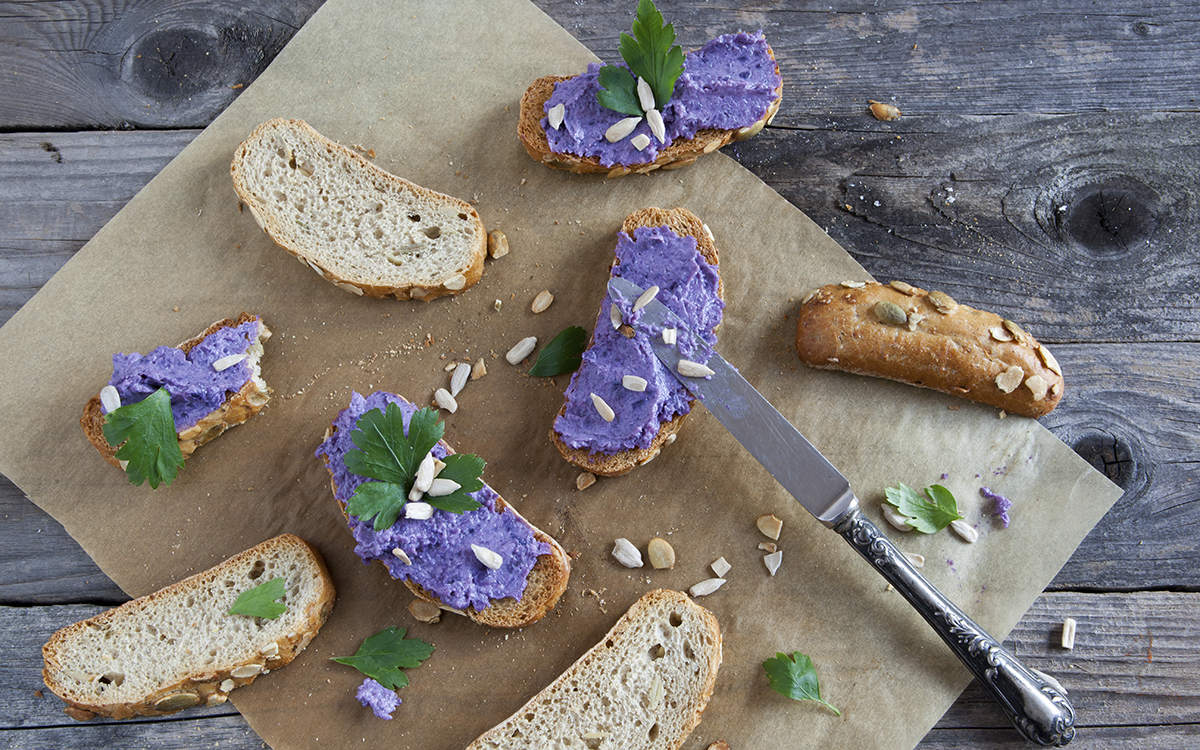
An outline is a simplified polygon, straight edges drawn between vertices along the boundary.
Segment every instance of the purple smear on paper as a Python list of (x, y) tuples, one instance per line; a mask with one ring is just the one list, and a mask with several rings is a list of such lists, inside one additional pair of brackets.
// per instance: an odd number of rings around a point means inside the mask
[(991, 500), (994, 504), (994, 509), (991, 515), (999, 519), (1005, 529), (1009, 527), (1010, 519), (1008, 512), (1012, 506), (1012, 502), (1004, 496), (994, 492), (987, 487), (980, 487), (980, 495), (986, 499)]
[(357, 691), (356, 696), (363, 706), (371, 708), (375, 715), (380, 718), (386, 720), (393, 719), (391, 715), (402, 701), (395, 692), (371, 678), (367, 678)]

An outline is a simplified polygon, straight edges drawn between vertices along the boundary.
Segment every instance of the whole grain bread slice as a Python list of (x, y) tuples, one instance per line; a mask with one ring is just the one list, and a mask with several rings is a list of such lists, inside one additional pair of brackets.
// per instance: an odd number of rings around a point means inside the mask
[[(647, 447), (630, 449), (612, 453), (599, 453), (584, 447), (574, 448), (566, 444), (552, 426), (550, 433), (551, 440), (562, 456), (570, 463), (594, 474), (605, 476), (620, 476), (656, 458), (664, 446), (674, 441), (687, 415), (681, 414), (660, 424), (658, 432)], [(637, 227), (668, 227), (679, 236), (691, 236), (696, 239), (698, 251), (708, 264), (719, 267), (719, 254), (710, 230), (697, 216), (684, 208), (664, 209), (651, 207), (632, 212), (623, 223), (620, 230), (632, 236)], [(718, 278), (718, 295), (724, 299), (723, 282)], [(558, 417), (566, 414), (566, 402), (558, 411)], [(689, 397), (689, 407), (694, 405), (695, 399)], [(594, 342), (589, 341), (588, 349)]]
[(711, 696), (722, 659), (722, 637), (715, 616), (679, 591), (654, 590), (641, 597), (596, 645), (514, 714), (473, 741), (466, 750), (516, 750), (571, 746), (590, 747), (589, 739), (602, 740), (602, 746), (632, 750), (672, 750), (679, 747), (701, 719), (701, 715)]
[(236, 151), (231, 166), (233, 186), (260, 226), (283, 248), (333, 284), (356, 295), (428, 300), (461, 292), (481, 279), (486, 248), (486, 232), (477, 212), (465, 201), (424, 188), (379, 168), (359, 154), (323, 136), (302, 120), (273, 119), (259, 125)]
[[(180, 448), (184, 458), (190, 456), (196, 448), (210, 441), (231, 427), (242, 423), (261, 411), (268, 401), (271, 391), (262, 377), (260, 363), (263, 352), (263, 344), (272, 334), (260, 319), (258, 335), (247, 350), (247, 358), (252, 374), (248, 381), (235, 393), (229, 393), (222, 405), (202, 418), (197, 423), (178, 434)], [(87, 438), (108, 463), (123, 470), (122, 463), (115, 456), (118, 446), (109, 445), (103, 434), (105, 418), (99, 393), (87, 401), (80, 422), (81, 427)], [(202, 332), (176, 346), (186, 354), (206, 338), (220, 329), (235, 327), (256, 319), (255, 315), (243, 312), (236, 318), (228, 318), (215, 322)]]
[[(81, 721), (100, 715), (120, 720), (137, 715), (163, 715), (198, 705), (223, 704), (232, 689), (251, 683), (258, 675), (287, 665), (310, 643), (332, 610), (336, 594), (324, 562), (317, 550), (298, 537), (285, 533), (238, 554), (214, 567), (56, 632), (43, 647), (43, 679), (48, 688), (68, 704), (64, 712)], [(285, 580), (284, 611), (276, 620), (228, 613), (240, 593), (279, 576)]]

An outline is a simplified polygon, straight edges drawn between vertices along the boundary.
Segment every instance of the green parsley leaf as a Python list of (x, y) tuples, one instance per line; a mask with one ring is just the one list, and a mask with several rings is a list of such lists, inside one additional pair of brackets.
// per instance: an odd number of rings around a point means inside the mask
[(228, 613), (268, 619), (277, 619), (287, 608), (286, 604), (274, 601), (286, 595), (285, 579), (281, 577), (275, 577), (264, 583), (244, 591), (239, 595)]
[(795, 650), (790, 657), (779, 651), (775, 657), (765, 660), (762, 665), (767, 674), (771, 688), (782, 695), (797, 700), (812, 700), (820, 703), (840, 716), (840, 711), (821, 698), (818, 676), (810, 658)]
[(563, 330), (545, 347), (539, 353), (537, 359), (528, 373), (533, 377), (551, 377), (572, 372), (578, 369), (582, 361), (582, 354), (586, 347), (588, 336), (583, 327), (573, 326)]
[[(631, 74), (622, 78), (611, 72), (601, 83), (611, 94), (606, 97), (604, 91), (598, 93), (598, 101), (603, 106), (627, 114), (639, 116), (643, 114), (636, 89), (636, 77), (645, 78), (654, 95), (656, 106), (660, 109), (669, 102), (676, 82), (683, 72), (684, 54), (680, 45), (672, 46), (676, 38), (673, 25), (663, 23), (663, 17), (651, 0), (640, 0), (637, 9), (637, 16), (632, 26), (633, 36), (622, 33), (619, 50)], [(636, 106), (629, 108), (630, 96)], [(605, 69), (613, 66), (606, 66), (600, 70), (603, 78)]]
[(598, 81), (603, 90), (597, 92), (597, 100), (602, 106), (620, 113), (632, 116), (644, 116), (636, 88), (636, 80), (629, 71), (625, 68), (614, 65), (606, 65), (600, 69)]
[[(416, 473), (421, 461), (444, 435), (444, 425), (437, 420), (437, 413), (427, 407), (413, 413), (405, 432), (403, 413), (397, 404), (389, 403), (385, 409), (372, 409), (360, 417), (350, 438), (357, 448), (347, 451), (344, 458), (347, 469), (357, 475), (378, 481), (361, 483), (347, 503), (347, 512), (365, 521), (373, 521), (373, 529), (378, 531), (389, 528), (397, 521), (414, 483)], [(480, 508), (480, 504), (466, 495), (481, 488), (483, 483), (479, 478), (485, 463), (473, 454), (452, 454), (445, 459), (446, 467), (438, 476), (460, 483), (461, 489), (450, 495), (438, 498), (426, 496), (425, 501), (437, 508), (459, 513)]]
[(434, 646), (419, 639), (404, 639), (406, 629), (390, 627), (365, 640), (354, 656), (331, 658), (335, 662), (351, 666), (388, 688), (394, 690), (408, 686), (408, 676), (400, 669), (415, 668), (432, 654)]
[(106, 415), (106, 421), (102, 428), (103, 435), (110, 445), (119, 446), (115, 454), (116, 458), (127, 462), (125, 469), (127, 477), (132, 484), (139, 485), (148, 480), (151, 487), (156, 489), (160, 483), (172, 484), (184, 462), (171, 409), (170, 396), (165, 388), (160, 388), (142, 401), (122, 406)]
[(897, 487), (885, 488), (885, 495), (888, 503), (896, 507), (914, 529), (923, 533), (932, 534), (943, 529), (953, 521), (964, 518), (957, 510), (956, 500), (951, 492), (942, 485), (933, 485), (923, 490), (929, 500), (922, 499), (916, 491), (899, 482)]

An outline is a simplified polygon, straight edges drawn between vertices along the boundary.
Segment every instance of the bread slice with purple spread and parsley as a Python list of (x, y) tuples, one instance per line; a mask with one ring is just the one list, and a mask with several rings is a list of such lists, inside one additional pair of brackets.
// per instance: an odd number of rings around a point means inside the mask
[(350, 403), (333, 421), (316, 453), (330, 472), (333, 492), (356, 541), (355, 551), (366, 564), (377, 560), (419, 597), (491, 627), (517, 628), (536, 622), (553, 608), (567, 586), (570, 570), (568, 555), (554, 539), (528, 522), (479, 478), (484, 462), (474, 455), (455, 453), (441, 438), (443, 430), (435, 412), (415, 406), (396, 394), (380, 391), (364, 396), (352, 392)]
[[(635, 315), (631, 300), (615, 300), (605, 293), (591, 339), (579, 369), (573, 374), (550, 434), (553, 442), (565, 460), (596, 475), (619, 476), (656, 458), (663, 447), (673, 442), (695, 400), (625, 322)], [(627, 216), (620, 231), (611, 275), (623, 277), (643, 288), (658, 287), (656, 299), (676, 313), (712, 347), (724, 306), (717, 247), (707, 226), (687, 209), (645, 208)]]

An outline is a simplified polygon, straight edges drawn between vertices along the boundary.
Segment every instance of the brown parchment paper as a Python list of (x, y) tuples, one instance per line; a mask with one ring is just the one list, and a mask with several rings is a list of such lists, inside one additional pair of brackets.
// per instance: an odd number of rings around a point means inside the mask
[[(970, 547), (949, 533), (900, 537), (901, 548), (925, 556), (925, 574), (997, 637), (1008, 632), (1120, 492), (1035, 422), (893, 383), (804, 369), (794, 358), (792, 314), (803, 295), (818, 284), (867, 276), (856, 263), (805, 216), (728, 158), (716, 153), (683, 170), (612, 181), (546, 169), (529, 159), (515, 137), (517, 103), (526, 84), (541, 75), (579, 72), (594, 56), (524, 0), (410, 2), (329, 0), (253, 85), (96, 236), (1, 330), (0, 469), (64, 527), (130, 595), (142, 595), (278, 533), (295, 532), (316, 544), (327, 558), (340, 595), (330, 622), (297, 662), (235, 693), (233, 700), (259, 734), (274, 748), (459, 748), (516, 709), (594, 643), (638, 596), (655, 587), (684, 589), (711, 575), (707, 565), (722, 555), (733, 565), (725, 588), (701, 601), (716, 613), (724, 632), (724, 662), (711, 704), (686, 746), (695, 749), (722, 738), (738, 749), (777, 746), (911, 748), (969, 683), (969, 676), (911, 609), (840, 539), (810, 518), (701, 406), (658, 460), (623, 478), (603, 479), (582, 493), (546, 436), (568, 378), (532, 379), (501, 357), (519, 338), (535, 334), (543, 344), (567, 325), (593, 325), (618, 228), (626, 213), (646, 205), (688, 207), (708, 223), (720, 248), (728, 305), (718, 348), (845, 472), (877, 523), (883, 488), (899, 481), (918, 487), (945, 478), (982, 538)], [(404, 609), (412, 597), (380, 567), (359, 563), (313, 451), (351, 391), (392, 390), (424, 404), (448, 379), (445, 364), (484, 357), (489, 374), (468, 384), (446, 422), (450, 443), (488, 459), (485, 480), (577, 556), (568, 591), (553, 614), (520, 632), (491, 631), (452, 615), (436, 626), (416, 623)], [(481, 282), (460, 296), (427, 303), (362, 299), (336, 289), (276, 247), (240, 209), (227, 172), (233, 149), (259, 122), (277, 116), (302, 118), (335, 140), (375, 150), (375, 163), (425, 186), (474, 201), (487, 226), (505, 231), (513, 252), (488, 264)], [(179, 343), (215, 320), (244, 310), (260, 313), (273, 331), (262, 367), (275, 395), (265, 412), (198, 451), (170, 488), (135, 488), (95, 453), (76, 425), (83, 404), (109, 377), (111, 353)], [(436, 644), (434, 657), (414, 671), (394, 721), (378, 721), (352, 697), (361, 675), (328, 659), (353, 652), (364, 638), (391, 624)], [(770, 692), (759, 663), (779, 651), (803, 650), (818, 664), (824, 694), (843, 716)], [(617, 566), (608, 553), (616, 536), (644, 546), (654, 534), (670, 540), (679, 556), (673, 571), (632, 571)], [(770, 511), (784, 519), (779, 575), (766, 574), (754, 518)], [(1012, 527), (999, 530), (984, 517), (979, 485), (988, 485), (1014, 500)], [(544, 288), (556, 295), (550, 310), (534, 316), (529, 303)]]

